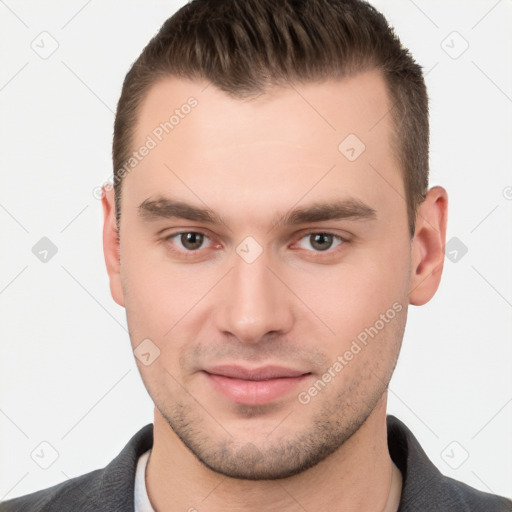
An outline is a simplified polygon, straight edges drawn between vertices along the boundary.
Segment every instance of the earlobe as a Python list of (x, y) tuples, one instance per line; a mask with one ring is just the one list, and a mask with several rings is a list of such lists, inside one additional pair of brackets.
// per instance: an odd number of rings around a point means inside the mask
[(412, 269), (409, 298), (410, 305), (422, 305), (426, 303), (432, 298), (439, 286), (444, 263), (444, 252), (446, 233), (448, 199), (446, 190), (436, 186), (429, 190), (423, 203), (419, 206), (416, 218), (416, 228), (412, 246)]
[(110, 185), (104, 185), (102, 189), (103, 193), (102, 202), (104, 218), (103, 235), (103, 246), (105, 262), (109, 278), (111, 294), (116, 303), (124, 308), (124, 297), (121, 283), (120, 264), (120, 249), (116, 221), (114, 188)]

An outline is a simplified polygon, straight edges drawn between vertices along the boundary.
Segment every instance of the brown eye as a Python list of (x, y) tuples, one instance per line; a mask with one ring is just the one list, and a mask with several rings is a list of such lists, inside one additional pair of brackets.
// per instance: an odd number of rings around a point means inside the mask
[(165, 240), (171, 247), (174, 246), (173, 250), (183, 253), (191, 253), (197, 251), (203, 247), (210, 239), (205, 234), (198, 232), (178, 232), (166, 237)]
[(181, 243), (184, 248), (191, 251), (199, 249), (202, 245), (204, 241), (205, 236), (203, 234), (194, 232), (179, 233), (179, 238)]

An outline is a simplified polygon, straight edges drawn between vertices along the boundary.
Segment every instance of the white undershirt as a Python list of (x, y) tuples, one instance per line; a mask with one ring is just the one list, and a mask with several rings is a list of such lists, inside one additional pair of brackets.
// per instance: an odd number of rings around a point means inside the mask
[(149, 450), (140, 456), (137, 463), (134, 488), (134, 504), (135, 512), (155, 512), (151, 505), (146, 489), (145, 474), (147, 463), (151, 450)]

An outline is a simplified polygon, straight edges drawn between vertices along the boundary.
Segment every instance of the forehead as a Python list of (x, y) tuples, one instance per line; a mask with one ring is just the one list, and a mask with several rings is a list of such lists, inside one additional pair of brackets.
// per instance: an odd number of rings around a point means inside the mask
[[(385, 195), (389, 192), (396, 203), (397, 193), (403, 195), (403, 184), (392, 146), (392, 127), (389, 98), (384, 80), (378, 71), (370, 71), (342, 79), (275, 87), (256, 97), (245, 99), (232, 97), (205, 81), (188, 80), (169, 77), (153, 85), (142, 102), (133, 142), (133, 150), (137, 152), (145, 146), (150, 147), (126, 176), (123, 188), (134, 201), (169, 192), (175, 197), (181, 193), (196, 201), (203, 197), (219, 204), (229, 202), (236, 208), (247, 209), (251, 200), (255, 209), (272, 203), (279, 207), (278, 198), (288, 194), (288, 200), (298, 200), (306, 194), (345, 195), (351, 198), (374, 200), (376, 205), (392, 198)], [(392, 190), (383, 191), (384, 181), (389, 183)], [(263, 204), (255, 204), (259, 198)]]
[[(380, 72), (373, 70), (338, 80), (327, 80), (323, 82), (291, 83), (285, 87), (273, 86), (263, 93), (247, 98), (233, 97), (206, 81), (189, 80), (172, 77), (160, 80), (151, 87), (141, 103), (135, 135), (139, 140), (156, 129), (158, 137), (159, 125), (168, 121), (172, 123), (173, 138), (178, 139), (181, 133), (188, 138), (192, 136), (199, 142), (205, 135), (209, 140), (214, 134), (218, 141), (254, 142), (271, 139), (276, 142), (297, 142), (302, 135), (314, 143), (320, 138), (327, 136), (335, 141), (345, 133), (356, 133), (364, 142), (373, 139), (371, 132), (379, 125), (380, 129), (375, 132), (381, 136), (388, 126), (390, 105), (385, 82)], [(188, 108), (187, 103), (198, 103), (194, 108)]]

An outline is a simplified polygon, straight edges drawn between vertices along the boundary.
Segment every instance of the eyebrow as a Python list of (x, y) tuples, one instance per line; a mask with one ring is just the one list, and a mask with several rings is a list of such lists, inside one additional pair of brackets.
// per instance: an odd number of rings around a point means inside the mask
[[(293, 209), (278, 217), (272, 228), (277, 227), (310, 223), (332, 220), (340, 220), (344, 219), (355, 220), (371, 220), (376, 218), (376, 211), (358, 199), (347, 199), (330, 202), (318, 202), (305, 207)], [(138, 206), (139, 216), (145, 220), (167, 219), (176, 218), (216, 225), (227, 225), (220, 216), (210, 209), (198, 207), (184, 202), (162, 197), (153, 200), (147, 199)]]

